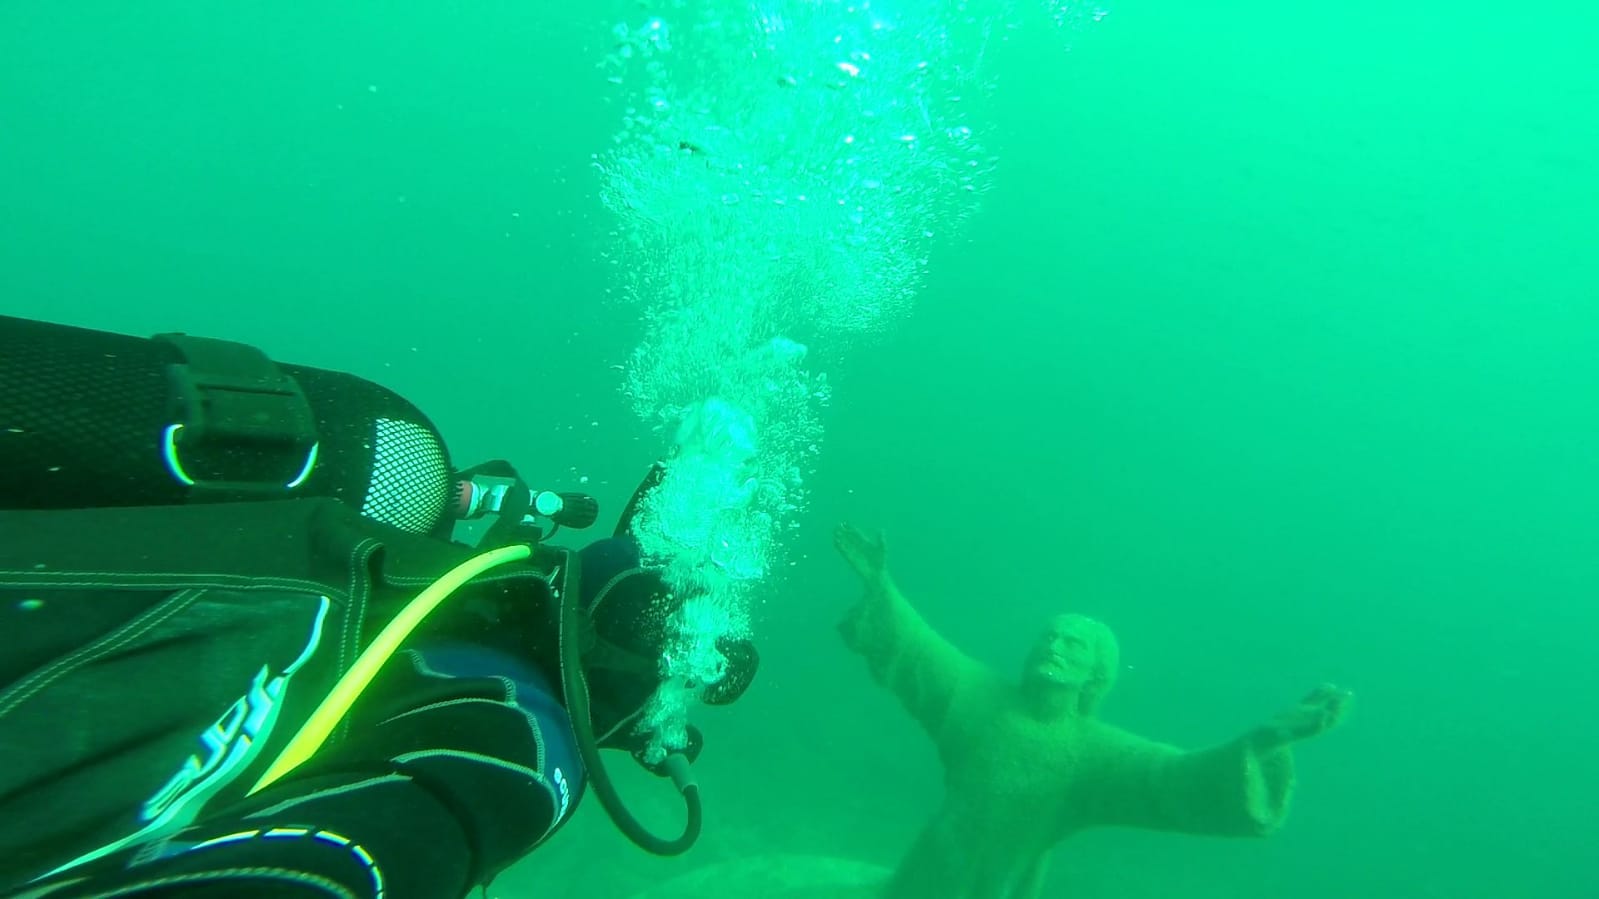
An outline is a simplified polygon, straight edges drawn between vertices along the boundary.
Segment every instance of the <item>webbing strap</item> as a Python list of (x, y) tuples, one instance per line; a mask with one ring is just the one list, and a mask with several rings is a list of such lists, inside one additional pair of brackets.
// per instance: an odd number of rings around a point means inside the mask
[[(165, 452), (172, 476), (200, 495), (286, 493), (305, 480), (314, 464), (318, 438), (314, 414), (299, 384), (257, 348), (235, 342), (168, 332), (151, 338), (174, 348), (184, 361), (168, 365), (172, 424), (167, 428)], [(184, 463), (200, 460), (214, 472), (238, 470), (226, 462), (243, 457), (251, 461), (246, 469), (231, 476), (196, 477)]]

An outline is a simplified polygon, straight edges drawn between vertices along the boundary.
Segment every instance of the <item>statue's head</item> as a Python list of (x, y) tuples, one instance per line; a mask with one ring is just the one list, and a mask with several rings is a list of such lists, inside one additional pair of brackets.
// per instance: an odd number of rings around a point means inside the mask
[(1097, 620), (1076, 614), (1062, 614), (1053, 618), (1028, 655), (1022, 684), (1027, 690), (1040, 692), (1069, 691), (1078, 695), (1078, 713), (1086, 716), (1094, 714), (1114, 684), (1119, 665), (1119, 648), (1114, 635), (1107, 626)]

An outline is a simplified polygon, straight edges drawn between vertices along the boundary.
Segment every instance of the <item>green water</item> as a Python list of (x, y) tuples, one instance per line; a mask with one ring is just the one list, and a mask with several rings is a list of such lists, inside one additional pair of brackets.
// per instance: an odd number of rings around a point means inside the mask
[[(938, 799), (937, 768), (927, 744), (841, 647), (831, 627), (855, 589), (826, 543), (830, 522), (843, 517), (888, 529), (901, 582), (933, 623), (986, 663), (1013, 669), (1043, 617), (1060, 608), (1091, 612), (1117, 630), (1127, 667), (1105, 716), (1143, 733), (1191, 746), (1227, 739), (1325, 679), (1356, 689), (1360, 706), (1348, 727), (1302, 748), (1297, 802), (1285, 832), (1267, 842), (1228, 842), (1125, 832), (1086, 833), (1059, 849), (1048, 897), (1581, 897), (1599, 892), (1589, 861), (1596, 749), (1590, 659), (1596, 590), (1599, 297), (1599, 78), (1590, 62), (1599, 20), (1587, 7), (1194, 4), (1110, 3), (1111, 16), (1070, 41), (1040, 23), (991, 46), (993, 183), (961, 230), (936, 244), (912, 309), (878, 337), (812, 346), (834, 389), (805, 508), (753, 613), (765, 663), (755, 689), (735, 708), (705, 714), (708, 834), (694, 855), (669, 862), (641, 857), (589, 802), (568, 830), (494, 885), (499, 897), (625, 896), (659, 877), (720, 859), (770, 850), (828, 853), (890, 865)], [(664, 444), (618, 390), (643, 328), (631, 302), (591, 154), (607, 152), (622, 112), (598, 65), (631, 3), (556, 14), (549, 4), (341, 4), (17, 3), (0, 6), (0, 311), (141, 334), (172, 329), (252, 341), (283, 360), (350, 370), (400, 391), (435, 418), (461, 461), (509, 455), (526, 473), (581, 478), (614, 510)], [(658, 781), (623, 776), (623, 786), (663, 823), (674, 810)]]

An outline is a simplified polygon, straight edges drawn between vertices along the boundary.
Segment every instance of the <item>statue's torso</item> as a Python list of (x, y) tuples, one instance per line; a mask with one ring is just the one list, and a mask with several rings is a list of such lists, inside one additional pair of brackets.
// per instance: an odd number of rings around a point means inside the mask
[(948, 727), (938, 740), (945, 770), (946, 803), (975, 826), (994, 827), (1029, 821), (1029, 829), (1053, 843), (1074, 827), (1071, 800), (1085, 767), (1090, 765), (1096, 723), (1075, 716), (1041, 721), (1026, 711), (1015, 686), (994, 682), (967, 696), (958, 697)]
[(1094, 764), (1093, 748), (1099, 728), (1097, 722), (1074, 717), (1045, 721), (1028, 714), (1015, 687), (996, 680), (965, 690), (956, 698), (937, 740), (945, 771), (946, 799), (897, 874), (893, 897), (921, 895), (934, 888), (952, 899), (1032, 896), (1032, 888), (1041, 880), (1046, 853), (1061, 839), (1084, 824), (1087, 810), (1077, 800), (1084, 775)]

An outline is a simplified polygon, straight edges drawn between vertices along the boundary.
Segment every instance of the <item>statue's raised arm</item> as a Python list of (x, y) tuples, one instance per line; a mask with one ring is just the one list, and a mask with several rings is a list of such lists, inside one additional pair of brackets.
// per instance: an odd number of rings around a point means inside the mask
[(881, 534), (867, 535), (850, 524), (839, 524), (834, 535), (835, 547), (864, 583), (865, 594), (846, 614), (838, 628), (848, 647), (863, 656), (874, 679), (893, 693), (936, 742), (942, 742), (951, 706), (961, 690), (981, 685), (992, 677), (989, 672), (950, 643), (930, 626), (903, 595), (888, 570), (886, 544)]

